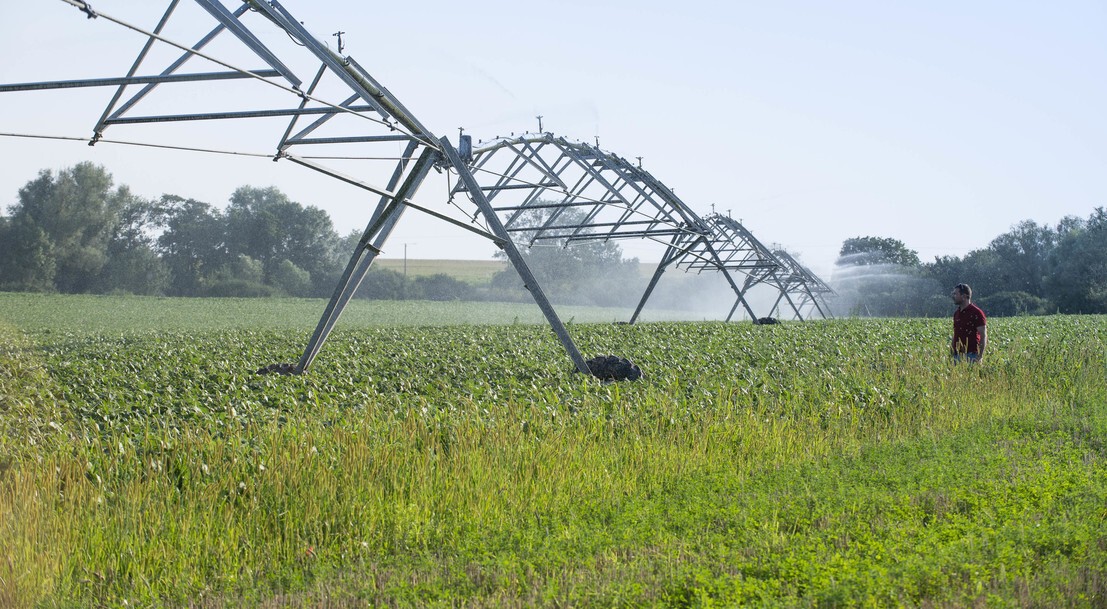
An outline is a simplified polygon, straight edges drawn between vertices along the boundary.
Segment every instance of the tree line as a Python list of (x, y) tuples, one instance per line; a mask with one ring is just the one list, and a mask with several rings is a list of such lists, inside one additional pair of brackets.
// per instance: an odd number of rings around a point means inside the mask
[(1002, 316), (1019, 315), (1107, 313), (1107, 210), (1099, 206), (1086, 218), (1067, 216), (1053, 226), (1025, 220), (992, 240), (986, 247), (971, 251), (963, 256), (939, 256), (930, 262), (922, 262), (916, 252), (897, 239), (874, 237), (854, 237), (843, 242), (832, 283), (839, 293), (838, 310), (843, 313), (879, 316), (929, 316), (948, 315), (951, 308), (948, 293), (957, 283), (967, 283), (973, 288), (974, 298), (988, 314)]
[[(83, 163), (58, 171), (44, 170), (19, 190), (17, 199), (0, 218), (0, 290), (75, 293), (124, 293), (179, 296), (268, 296), (329, 297), (362, 231), (339, 235), (326, 211), (297, 203), (275, 188), (243, 186), (234, 191), (225, 208), (168, 193), (149, 200), (115, 184), (103, 166)], [(1107, 313), (1107, 210), (1097, 207), (1088, 218), (1068, 217), (1051, 226), (1027, 220), (963, 257), (942, 256), (925, 263), (900, 240), (878, 237), (855, 237), (844, 241), (831, 283), (839, 293), (831, 304), (838, 315), (941, 316), (950, 313), (949, 290), (959, 282), (969, 283), (988, 314)], [(566, 247), (564, 243), (546, 243), (520, 248), (550, 299), (560, 303), (605, 306), (632, 306), (646, 284), (636, 258), (624, 258), (617, 243), (597, 241)], [(470, 300), (531, 300), (514, 269), (509, 266), (484, 285), (467, 283), (445, 274), (408, 278), (393, 270), (372, 268), (357, 295), (380, 299)], [(682, 307), (704, 299), (712, 287), (700, 276), (662, 283), (652, 301), (658, 306)], [(538, 226), (551, 221), (573, 225), (581, 212), (566, 208), (552, 221), (537, 210), (525, 225)]]
[[(58, 171), (44, 170), (19, 190), (17, 200), (0, 219), (0, 291), (34, 291), (72, 293), (121, 293), (180, 296), (272, 296), (329, 297), (362, 233), (358, 229), (340, 237), (326, 211), (292, 201), (278, 189), (243, 186), (233, 192), (224, 210), (205, 202), (166, 193), (155, 200), (137, 196), (125, 185), (115, 186), (111, 174), (101, 166), (86, 162)], [(535, 273), (555, 301), (578, 304), (615, 305), (630, 292), (637, 275), (637, 259), (624, 260), (617, 245), (608, 243), (580, 248), (523, 248)], [(527, 300), (531, 299), (512, 267), (498, 274), (486, 285), (473, 285), (443, 274), (408, 278), (393, 270), (372, 268), (357, 295), (380, 299), (480, 300)], [(595, 290), (582, 290), (580, 286), (595, 285)]]

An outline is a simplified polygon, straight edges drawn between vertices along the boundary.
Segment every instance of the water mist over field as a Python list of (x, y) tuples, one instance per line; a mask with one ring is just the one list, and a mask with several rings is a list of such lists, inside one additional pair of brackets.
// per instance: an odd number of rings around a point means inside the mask
[(922, 276), (915, 269), (895, 264), (857, 264), (850, 261), (865, 254), (840, 257), (831, 277), (830, 284), (838, 295), (831, 297), (831, 305), (837, 315), (863, 317), (898, 316), (923, 316), (932, 315), (945, 308), (944, 292), (936, 280)]
[[(705, 272), (701, 274), (688, 273), (674, 269), (664, 274), (642, 313), (645, 320), (656, 319), (649, 314), (651, 310), (663, 310), (670, 315), (676, 314), (675, 319), (700, 320), (724, 320), (737, 300), (733, 289), (720, 272)], [(775, 287), (758, 285), (747, 290), (745, 298), (757, 317), (772, 316), (791, 320), (793, 313), (785, 301), (781, 301), (779, 309), (775, 313), (770, 310), (780, 293)], [(732, 321), (749, 319), (749, 315), (740, 304), (735, 311)], [(738, 274), (733, 278), (741, 285), (745, 277)], [(644, 291), (646, 282), (641, 284)]]

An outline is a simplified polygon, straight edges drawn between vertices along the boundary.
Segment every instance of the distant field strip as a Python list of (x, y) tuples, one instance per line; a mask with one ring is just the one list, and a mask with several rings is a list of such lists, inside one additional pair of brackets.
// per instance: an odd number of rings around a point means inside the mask
[(508, 262), (499, 260), (445, 260), (423, 259), (408, 259), (405, 264), (403, 259), (379, 257), (375, 262), (373, 266), (403, 273), (406, 263), (406, 269), (409, 276), (424, 276), (438, 274), (445, 274), (462, 281), (475, 284), (486, 283), (497, 273), (508, 268)]
[[(445, 274), (459, 280), (474, 284), (485, 284), (497, 273), (509, 269), (508, 261), (496, 260), (444, 260), (422, 259), (408, 259), (406, 263), (408, 276), (424, 276), (438, 274)], [(398, 272), (403, 272), (405, 264), (403, 259), (380, 257), (374, 263), (375, 267), (387, 269)], [(651, 275), (658, 262), (644, 262), (639, 264), (639, 272), (647, 277)]]

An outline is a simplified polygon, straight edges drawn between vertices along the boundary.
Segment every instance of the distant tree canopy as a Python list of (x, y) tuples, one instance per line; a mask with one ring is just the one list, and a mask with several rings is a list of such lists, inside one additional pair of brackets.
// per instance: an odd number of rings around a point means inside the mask
[[(166, 194), (153, 201), (135, 195), (99, 165), (82, 163), (59, 171), (43, 170), (19, 190), (17, 199), (0, 218), (0, 290), (156, 294), (188, 296), (329, 296), (362, 231), (337, 236), (329, 216), (321, 209), (294, 202), (276, 188), (241, 187), (232, 194), (225, 210), (202, 201)], [(1100, 206), (1088, 218), (1066, 217), (1053, 226), (1024, 221), (964, 257), (944, 256), (925, 263), (899, 239), (869, 236), (845, 240), (832, 282), (839, 291), (837, 311), (867, 315), (948, 315), (952, 307), (947, 292), (960, 281), (973, 285), (975, 299), (990, 314), (1107, 313), (1107, 211)], [(516, 235), (525, 259), (554, 302), (602, 305), (631, 305), (643, 286), (636, 259), (625, 259), (617, 243), (602, 240), (573, 242), (539, 241), (527, 246), (532, 235)], [(515, 269), (508, 267), (485, 285), (470, 284), (445, 275), (410, 277), (385, 269), (373, 268), (363, 282), (357, 296), (381, 299), (530, 299)], [(523, 225), (577, 225), (584, 215), (578, 210), (545, 208), (528, 211)]]
[(910, 249), (899, 239), (866, 236), (850, 238), (844, 241), (840, 251), (833, 280), (838, 293), (836, 307), (845, 314), (880, 316), (914, 316), (925, 315), (927, 303), (913, 296), (922, 290), (919, 282), (926, 283), (919, 273), (920, 260), (916, 251)]
[(1044, 288), (1062, 313), (1084, 313), (1088, 312), (1107, 313), (1107, 210), (1099, 206), (1086, 222), (1070, 219), (1057, 227), (1056, 246), (1047, 254), (1047, 267), (1050, 271), (1044, 282)]
[[(1052, 226), (1024, 220), (991, 241), (987, 247), (972, 251), (962, 257), (942, 256), (929, 263), (911, 264), (913, 252), (897, 240), (867, 237), (845, 240), (836, 276), (836, 287), (845, 286), (844, 295), (852, 298), (840, 299), (839, 304), (849, 312), (876, 315), (947, 315), (952, 307), (946, 294), (955, 285), (963, 282), (972, 286), (975, 300), (991, 315), (1009, 315), (1061, 313), (1107, 313), (1107, 212), (1100, 206), (1086, 219), (1069, 216)], [(870, 274), (860, 273), (855, 269), (859, 265), (884, 263), (897, 259), (897, 267)], [(904, 251), (911, 255), (905, 257), (888, 254)]]
[(917, 251), (908, 249), (902, 241), (896, 239), (867, 236), (850, 238), (844, 241), (839, 254), (838, 265), (851, 265), (856, 266), (889, 264), (910, 267), (917, 267), (920, 263)]
[(244, 255), (261, 262), (264, 282), (293, 295), (310, 295), (324, 292), (333, 285), (335, 268), (339, 265), (337, 246), (339, 240), (328, 214), (322, 209), (293, 202), (274, 187), (261, 189), (244, 186), (233, 192), (225, 215), (226, 245), (228, 254), (235, 256)]
[(148, 211), (148, 203), (135, 196), (124, 186), (113, 189), (112, 177), (103, 168), (90, 163), (82, 163), (55, 173), (46, 169), (19, 190), (17, 203), (10, 207), (11, 218), (3, 224), (5, 233), (0, 241), (0, 288), (12, 290), (79, 292), (104, 292), (118, 290), (158, 293), (164, 288), (166, 275), (141, 228)]
[[(19, 190), (19, 201), (10, 207), (10, 216), (0, 215), (0, 290), (101, 293), (120, 292), (182, 296), (330, 296), (347, 259), (361, 235), (359, 230), (339, 238), (326, 211), (292, 201), (277, 188), (240, 187), (232, 194), (226, 208), (169, 193), (151, 201), (132, 194), (126, 186), (113, 186), (113, 178), (102, 166), (84, 163), (56, 172), (45, 170)], [(637, 260), (623, 260), (617, 244), (592, 242), (565, 249), (560, 246), (525, 248), (526, 256), (556, 302), (614, 302), (623, 285), (637, 276)], [(444, 274), (409, 277), (388, 269), (372, 268), (357, 293), (364, 299), (529, 299), (512, 267), (484, 286), (473, 285)], [(576, 221), (578, 212), (568, 211), (560, 221)]]
[(320, 295), (328, 292), (340, 268), (339, 239), (327, 214), (320, 209), (295, 203), (275, 188), (239, 187), (225, 212), (205, 203), (168, 194), (153, 202), (133, 195), (125, 185), (114, 189), (111, 175), (102, 167), (86, 162), (55, 173), (46, 169), (19, 191), (19, 200), (0, 224), (0, 289), (106, 293), (115, 291), (146, 294), (198, 295)]

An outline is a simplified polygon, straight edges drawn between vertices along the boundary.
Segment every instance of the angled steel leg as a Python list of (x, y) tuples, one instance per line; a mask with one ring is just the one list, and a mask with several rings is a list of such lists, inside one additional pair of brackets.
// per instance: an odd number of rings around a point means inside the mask
[(732, 318), (740, 303), (741, 304), (740, 300), (736, 299), (735, 303), (731, 308), (725, 320), (727, 322), (731, 321)]
[[(296, 373), (303, 373), (311, 364), (329, 335), (345, 307), (352, 298), (404, 210), (403, 200), (414, 194), (439, 155), (434, 149), (425, 148), (401, 187), (394, 191), (397, 195), (391, 199), (383, 197), (372, 219), (354, 251), (332, 296), (296, 368)], [(404, 170), (400, 165), (390, 181), (389, 190), (393, 190)], [(413, 144), (405, 156), (410, 155)]]
[[(753, 277), (750, 275), (744, 283), (742, 289), (739, 293), (739, 297), (729, 311), (724, 321), (730, 322), (739, 305), (743, 303), (741, 295), (748, 291), (753, 281)], [(757, 318), (754, 316), (752, 320), (756, 322)]]
[(445, 136), (439, 140), (446, 158), (458, 173), (466, 188), (469, 196), (483, 214), (494, 235), (503, 240), (502, 246), (509, 259), (523, 280), (525, 286), (532, 295), (566, 350), (578, 371), (591, 375), (590, 369), (550, 303), (511, 238), (504, 225), (487, 199), (478, 183), (460, 157), (457, 151)]
[(629, 321), (630, 324), (634, 324), (639, 316), (652, 292), (655, 288), (662, 275), (667, 269), (679, 256), (675, 255), (679, 250), (676, 246), (682, 235), (678, 234), (673, 237), (667, 248), (637, 306)]
[(815, 295), (811, 291), (809, 287), (806, 290), (812, 301), (812, 303), (823, 319), (828, 319), (828, 315), (819, 304), (818, 300)]
[(733, 278), (725, 267), (716, 250), (709, 240), (705, 237), (701, 237), (705, 244), (706, 249), (710, 254), (720, 272), (723, 274), (737, 296), (738, 302), (732, 310), (725, 321), (730, 321), (732, 315), (738, 304), (741, 304), (754, 321), (758, 318), (744, 297), (743, 290), (739, 288)]
[(781, 300), (785, 300), (790, 306), (794, 313), (794, 317), (800, 321), (805, 321), (805, 320), (801, 312), (801, 306), (798, 306), (792, 299), (789, 293), (789, 290), (785, 288), (783, 283), (778, 280), (775, 284), (780, 293), (778, 296), (771, 309), (770, 315), (779, 316), (778, 308), (780, 304)]
[(778, 308), (780, 303), (784, 296), (785, 296), (786, 292), (782, 289), (780, 293), (774, 303), (770, 309), (770, 315), (775, 317), (779, 316)]
[[(800, 321), (805, 321), (801, 313), (800, 309), (794, 302), (791, 297), (787, 292), (782, 290), (781, 297), (783, 297), (791, 307), (794, 311), (795, 315)], [(779, 303), (780, 298), (779, 296), (777, 302)]]

